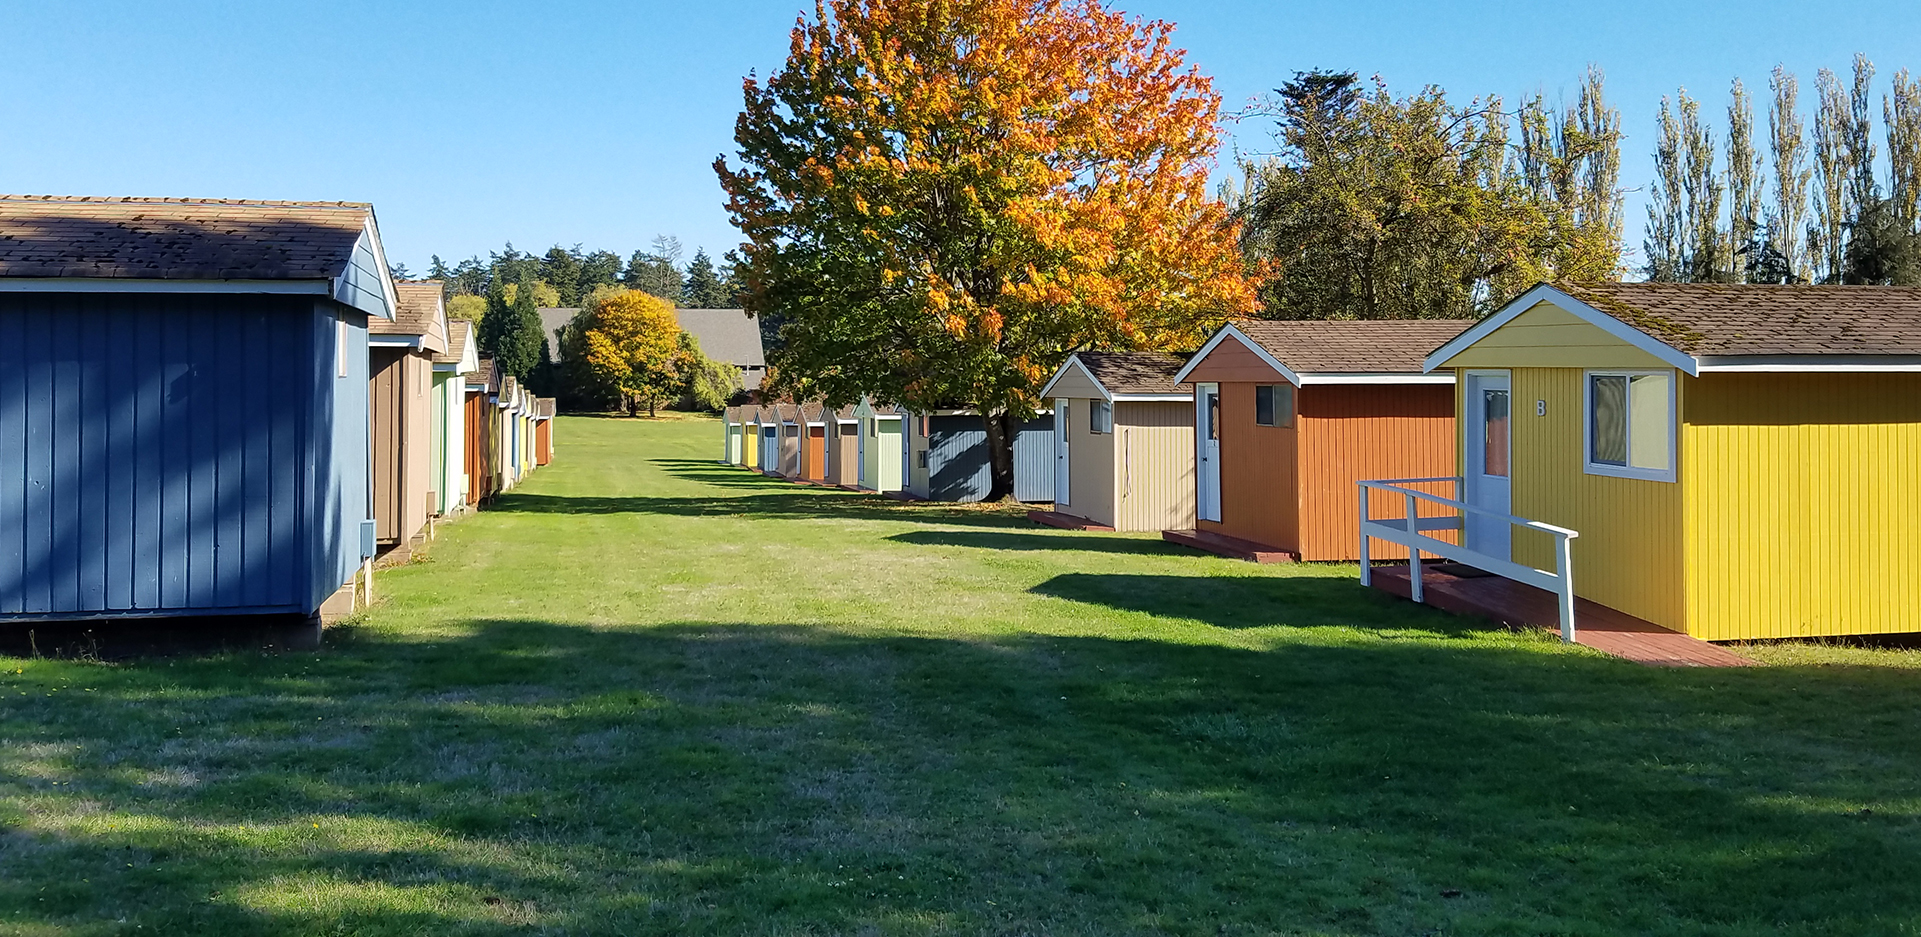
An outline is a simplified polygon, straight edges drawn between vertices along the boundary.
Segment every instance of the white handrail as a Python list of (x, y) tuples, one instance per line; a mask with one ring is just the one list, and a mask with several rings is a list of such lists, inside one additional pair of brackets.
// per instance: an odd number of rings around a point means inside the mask
[[(1580, 535), (1577, 531), (1477, 506), (1466, 502), (1405, 487), (1414, 484), (1453, 484), (1457, 493), (1464, 480), (1461, 476), (1431, 478), (1372, 480), (1359, 481), (1360, 578), (1363, 585), (1371, 585), (1370, 537), (1402, 545), (1407, 549), (1410, 596), (1414, 602), (1424, 602), (1421, 553), (1425, 551), (1523, 583), (1557, 593), (1562, 638), (1569, 642), (1575, 641), (1574, 594), (1570, 541)], [(1552, 535), (1556, 544), (1556, 572), (1550, 572), (1474, 551), (1461, 544), (1454, 544), (1423, 534), (1426, 530), (1465, 529), (1465, 515), (1471, 514), (1503, 520), (1511, 525)], [(1404, 502), (1404, 518), (1371, 518), (1369, 491), (1373, 490), (1400, 495)], [(1432, 503), (1459, 512), (1460, 516), (1418, 516), (1419, 502)]]

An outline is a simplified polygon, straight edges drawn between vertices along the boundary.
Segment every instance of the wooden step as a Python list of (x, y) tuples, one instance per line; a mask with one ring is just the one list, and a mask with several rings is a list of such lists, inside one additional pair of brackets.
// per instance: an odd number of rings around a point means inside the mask
[(1163, 531), (1163, 537), (1165, 541), (1226, 557), (1264, 564), (1299, 562), (1298, 554), (1275, 547), (1207, 531), (1185, 529)]

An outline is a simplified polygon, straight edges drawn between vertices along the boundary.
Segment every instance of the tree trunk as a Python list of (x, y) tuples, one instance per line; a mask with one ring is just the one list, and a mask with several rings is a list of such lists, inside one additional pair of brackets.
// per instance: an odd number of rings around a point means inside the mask
[(989, 491), (982, 501), (989, 503), (999, 502), (1014, 496), (1014, 475), (1013, 452), (1014, 432), (1012, 419), (1004, 412), (990, 415), (988, 408), (981, 408), (988, 452), (991, 483)]

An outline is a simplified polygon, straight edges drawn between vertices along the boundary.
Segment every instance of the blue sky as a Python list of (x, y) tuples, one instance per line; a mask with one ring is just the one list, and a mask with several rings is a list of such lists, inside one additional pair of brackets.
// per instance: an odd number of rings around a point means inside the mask
[[(432, 252), (451, 258), (486, 252), (509, 240), (525, 250), (572, 243), (627, 252), (666, 232), (717, 254), (735, 243), (709, 163), (730, 146), (742, 75), (781, 64), (796, 0), (723, 0), (716, 2), (14, 4), (0, 23), (9, 45), (0, 62), (0, 189), (29, 193), (167, 195), (374, 201), (391, 257), (420, 270)], [(1903, 64), (1921, 72), (1921, 3), (1619, 2), (1601, 6), (1511, 2), (1312, 3), (1125, 0), (1123, 10), (1177, 23), (1177, 38), (1234, 108), (1300, 69), (1323, 67), (1381, 74), (1399, 91), (1434, 82), (1460, 98), (1487, 93), (1569, 95), (1587, 62), (1602, 64), (1625, 120), (1624, 185), (1644, 187), (1650, 172), (1653, 120), (1659, 97), (1683, 85), (1719, 112), (1737, 74), (1763, 97), (1767, 73), (1778, 62), (1801, 74), (1806, 99), (1817, 67), (1845, 70), (1854, 52), (1866, 52), (1887, 76)], [(1630, 194), (1629, 243), (1638, 245), (1643, 209)], [(1232, 128), (1247, 147), (1264, 145), (1264, 126)]]

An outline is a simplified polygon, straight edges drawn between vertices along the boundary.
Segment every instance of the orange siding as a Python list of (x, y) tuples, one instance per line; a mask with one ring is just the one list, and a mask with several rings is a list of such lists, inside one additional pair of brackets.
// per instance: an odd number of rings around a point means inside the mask
[(1285, 382), (1285, 378), (1276, 371), (1265, 361), (1237, 339), (1229, 338), (1224, 340), (1197, 365), (1187, 380), (1196, 383), (1248, 383), (1255, 384)]
[(465, 439), (464, 470), (468, 477), (467, 504), (476, 506), (483, 497), (491, 495), (490, 443), (486, 396), (484, 392), (468, 392), (465, 396)]
[[(1221, 522), (1198, 521), (1199, 528), (1293, 552), (1299, 550), (1299, 511), (1296, 497), (1298, 474), (1297, 435), (1295, 427), (1264, 427), (1255, 423), (1255, 383), (1225, 383), (1221, 385)], [(1224, 342), (1208, 359), (1210, 363), (1232, 345), (1252, 359), (1253, 355), (1233, 342)]]
[(535, 434), (535, 460), (537, 465), (546, 465), (550, 463), (552, 458), (552, 447), (551, 420), (541, 420), (536, 423)]
[(806, 447), (806, 463), (804, 474), (805, 479), (818, 481), (826, 479), (826, 466), (824, 450), (827, 426), (809, 426), (807, 430), (809, 437)]
[[(1451, 385), (1405, 384), (1401, 385), (1310, 385), (1298, 390), (1300, 457), (1300, 553), (1303, 560), (1353, 560), (1358, 558), (1358, 480), (1448, 476), (1457, 471), (1453, 389)], [(1380, 559), (1405, 558), (1405, 549), (1376, 541), (1370, 554)], [(1384, 503), (1372, 510), (1375, 517), (1399, 517), (1402, 511)], [(1434, 487), (1435, 493), (1450, 493), (1444, 488)]]

